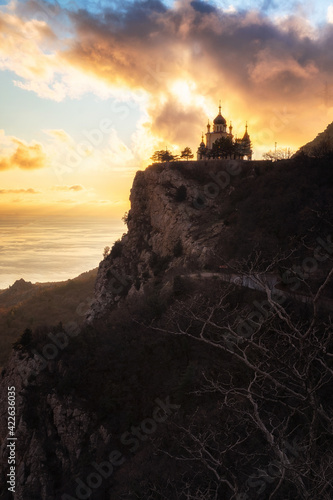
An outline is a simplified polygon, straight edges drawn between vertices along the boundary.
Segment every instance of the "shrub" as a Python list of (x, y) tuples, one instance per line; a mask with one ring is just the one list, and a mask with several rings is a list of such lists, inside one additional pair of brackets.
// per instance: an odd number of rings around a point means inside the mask
[(117, 240), (114, 244), (111, 250), (110, 254), (113, 259), (120, 257), (121, 257), (122, 254), (123, 244), (121, 240)]
[(30, 348), (32, 344), (32, 332), (31, 330), (27, 328), (22, 334), (20, 338), (15, 342), (14, 341), (13, 346), (14, 350), (28, 350), (29, 346)]
[(123, 220), (124, 224), (128, 225), (128, 224), (130, 221), (132, 217), (131, 215), (131, 211), (127, 211), (129, 212), (125, 212), (124, 216), (122, 218), (122, 222)]
[(108, 256), (110, 251), (110, 247), (109, 246), (105, 246), (104, 248), (103, 255), (103, 259), (104, 259)]

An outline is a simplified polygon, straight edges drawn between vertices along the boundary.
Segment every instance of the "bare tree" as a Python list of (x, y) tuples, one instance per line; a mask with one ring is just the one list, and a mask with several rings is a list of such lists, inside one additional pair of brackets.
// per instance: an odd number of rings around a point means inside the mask
[(232, 295), (237, 287), (231, 284), (222, 286), (217, 300), (196, 294), (189, 303), (177, 302), (172, 309), (168, 325), (152, 324), (151, 329), (169, 335), (185, 336), (195, 344), (221, 355), (221, 366), (219, 370), (205, 369), (202, 375), (202, 385), (193, 392), (193, 397), (206, 398), (210, 395), (218, 400), (215, 418), (209, 421), (203, 408), (190, 416), (185, 424), (176, 424), (177, 447), (175, 453), (163, 452), (177, 463), (190, 465), (196, 476), (190, 487), (184, 467), (183, 487), (174, 498), (184, 499), (197, 498), (209, 499), (220, 498), (241, 500), (252, 499), (283, 499), (292, 497), (299, 499), (331, 499), (333, 480), (333, 455), (332, 446), (333, 430), (331, 389), (333, 377), (333, 333), (330, 315), (324, 311), (318, 311), (318, 300), (333, 277), (333, 268), (329, 271), (326, 278), (313, 296), (312, 307), (298, 317), (289, 299), (283, 303), (275, 297), (260, 273), (250, 270), (266, 292), (264, 300), (256, 301), (256, 309), (249, 304), (233, 305)]
[(274, 161), (286, 159), (290, 159), (294, 154), (295, 152), (289, 148), (285, 147), (287, 148), (279, 148), (273, 151), (271, 150), (266, 153), (263, 154), (263, 159), (266, 160), (270, 160)]

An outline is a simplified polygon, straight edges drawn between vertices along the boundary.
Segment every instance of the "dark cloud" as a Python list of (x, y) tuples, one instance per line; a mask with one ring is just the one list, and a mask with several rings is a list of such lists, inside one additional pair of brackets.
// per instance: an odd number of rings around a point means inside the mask
[(193, 8), (196, 11), (203, 14), (210, 14), (214, 12), (216, 12), (216, 8), (208, 3), (200, 0), (192, 0), (190, 4)]
[[(68, 12), (71, 23), (71, 37), (63, 38), (56, 29), (58, 38), (54, 57), (56, 70), (73, 67), (88, 75), (92, 75), (112, 86), (134, 90), (144, 90), (147, 96), (146, 107), (149, 115), (147, 131), (175, 144), (181, 141), (189, 142), (195, 136), (198, 141), (207, 119), (207, 110), (221, 98), (225, 117), (234, 121), (240, 118), (242, 127), (246, 118), (257, 131), (265, 131), (267, 140), (274, 142), (278, 133), (287, 139), (292, 135), (297, 140), (314, 129), (328, 110), (328, 101), (321, 98), (325, 82), (333, 85), (333, 25), (327, 25), (316, 31), (301, 18), (290, 16), (282, 21), (269, 19), (264, 13), (276, 7), (277, 0), (262, 0), (254, 11), (227, 12), (203, 0), (180, 0), (168, 8), (159, 0), (148, 0), (131, 2), (117, 0), (104, 8), (95, 4), (93, 12), (84, 9)], [(15, 166), (26, 169), (40, 168), (47, 162), (40, 147), (17, 145), (17, 152), (10, 158), (0, 158), (0, 170)], [(47, 22), (58, 29), (65, 10), (55, 6), (46, 9)], [(41, 8), (35, 0), (29, 0), (24, 8), (26, 15)], [(189, 83), (188, 90), (178, 94), (173, 90), (177, 80)], [(283, 127), (276, 126), (278, 116), (288, 113), (289, 119), (282, 119)], [(226, 8), (230, 2), (222, 2)]]
[[(300, 34), (301, 26), (295, 21), (287, 26), (279, 26), (259, 14), (237, 13), (226, 14), (218, 11), (205, 2), (196, 0), (180, 8), (167, 10), (159, 1), (143, 2), (136, 2), (119, 14), (109, 9), (105, 12), (104, 18), (97, 18), (84, 11), (74, 14), (73, 19), (79, 34), (71, 49), (63, 55), (74, 64), (82, 66), (111, 82), (123, 81), (130, 85), (143, 87), (153, 91), (154, 79), (150, 77), (156, 66), (163, 67), (164, 81), (160, 81), (156, 71), (155, 82), (161, 88), (167, 88), (170, 77), (174, 77), (177, 70), (184, 70), (196, 76), (200, 71), (200, 58), (210, 62), (210, 74), (200, 74), (203, 81), (219, 76), (239, 82), (245, 87), (252, 84), (252, 70), (263, 57), (263, 50), (272, 61), (272, 69), (266, 67), (265, 81), (271, 72), (275, 80), (280, 77), (285, 80), (285, 70), (282, 64), (278, 74), (273, 64), (277, 59), (283, 63), (287, 54), (294, 61), (294, 65), (306, 68), (310, 60), (318, 66), (324, 65), (326, 69), (332, 64), (331, 51), (327, 51), (332, 35), (332, 28), (327, 28), (324, 39), (311, 39)], [(300, 83), (306, 83), (306, 76), (288, 66), (287, 71), (294, 73), (296, 79), (291, 89), (298, 92)], [(200, 54), (194, 50), (183, 64), (183, 68), (179, 67), (184, 53), (195, 45), (200, 45)], [(209, 19), (201, 15), (203, 11), (212, 13)]]
[[(187, 108), (180, 105), (179, 101), (171, 96), (170, 95), (165, 105), (156, 107), (156, 109), (151, 109), (150, 111), (154, 116), (154, 121), (151, 130), (156, 135), (161, 135), (168, 138), (171, 143), (179, 143), (188, 145), (193, 138), (193, 127), (195, 127), (199, 117), (201, 117), (204, 126), (206, 117), (203, 114), (201, 109), (197, 107)], [(199, 127), (196, 134), (200, 133)]]
[(279, 5), (277, 1), (268, 0), (264, 0), (262, 3), (261, 9), (259, 10), (266, 12), (269, 10), (277, 8), (278, 4)]
[[(136, 2), (132, 4), (125, 4), (121, 11), (106, 9), (103, 16), (95, 16), (85, 11), (78, 12), (71, 17), (78, 32), (74, 43), (62, 56), (68, 62), (112, 84), (148, 91), (151, 98), (149, 111), (154, 133), (160, 132), (171, 141), (177, 135), (185, 138), (202, 128), (202, 108), (186, 109), (178, 102), (169, 90), (176, 78), (196, 82), (196, 94), (205, 95), (211, 102), (220, 99), (232, 110), (253, 121), (261, 128), (271, 128), (270, 121), (274, 119), (272, 110), (288, 108), (290, 114), (300, 117), (304, 128), (310, 125), (311, 117), (320, 104), (319, 94), (325, 81), (333, 82), (333, 25), (328, 25), (314, 36), (307, 24), (301, 19), (291, 17), (280, 24), (257, 12), (223, 12), (200, 0), (192, 0), (167, 9), (158, 1)], [(274, 2), (264, 1), (265, 10), (271, 8)]]

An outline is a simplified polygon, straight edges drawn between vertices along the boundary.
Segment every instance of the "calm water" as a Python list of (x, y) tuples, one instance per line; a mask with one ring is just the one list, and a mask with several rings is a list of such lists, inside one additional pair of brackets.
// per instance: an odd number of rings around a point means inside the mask
[(33, 282), (61, 281), (78, 276), (81, 273), (97, 267), (102, 258), (104, 246), (110, 246), (126, 231), (126, 227), (120, 219), (112, 220), (97, 218), (45, 217), (19, 217), (9, 216), (0, 218), (0, 289), (6, 288), (20, 278)]

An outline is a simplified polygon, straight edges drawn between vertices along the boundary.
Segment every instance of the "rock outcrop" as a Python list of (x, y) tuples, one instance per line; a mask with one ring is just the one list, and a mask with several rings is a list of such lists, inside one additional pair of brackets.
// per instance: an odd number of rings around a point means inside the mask
[[(100, 264), (95, 290), (95, 302), (91, 310), (90, 320), (106, 312), (125, 295), (139, 293), (156, 272), (156, 267), (163, 266), (165, 270), (180, 267), (194, 267), (203, 268), (213, 257), (220, 237), (224, 229), (224, 222), (219, 217), (219, 205), (215, 199), (223, 193), (225, 197), (233, 189), (232, 180), (246, 170), (248, 175), (254, 167), (255, 162), (250, 163), (232, 160), (222, 161), (202, 161), (170, 165), (155, 165), (144, 171), (137, 172), (130, 195), (131, 207), (128, 217), (128, 232), (106, 258)], [(201, 208), (209, 208), (209, 216), (202, 217)]]
[[(160, 274), (167, 275), (185, 267), (196, 269), (203, 268), (213, 255), (224, 225), (219, 216), (217, 197), (232, 190), (232, 178), (242, 172), (245, 166), (250, 170), (250, 163), (234, 161), (205, 161), (166, 165), (155, 165), (144, 171), (137, 172), (130, 195), (131, 207), (128, 217), (128, 231), (100, 264), (95, 287), (95, 301), (88, 316), (90, 325), (106, 316), (126, 298), (144, 294), (145, 288)], [(63, 498), (55, 493), (59, 487), (66, 491), (66, 481), (77, 476), (77, 459), (81, 459), (82, 449), (89, 454), (90, 448), (95, 450), (91, 455), (97, 454), (96, 447), (106, 447), (111, 437), (106, 429), (97, 425), (94, 410), (82, 409), (82, 399), (73, 396), (67, 377), (69, 372), (73, 375), (74, 367), (68, 367), (59, 354), (63, 348), (53, 343), (48, 355), (46, 349), (42, 360), (37, 349), (24, 348), (14, 351), (10, 361), (2, 372), (0, 421), (1, 459), (5, 464), (1, 472), (2, 500), (12, 497), (7, 491), (6, 477), (7, 469), (7, 397), (8, 387), (15, 386), (16, 398), (16, 485), (15, 500), (47, 499), (54, 500)], [(21, 281), (13, 287), (29, 291), (32, 286)], [(55, 390), (61, 383), (69, 385), (68, 393)], [(52, 356), (52, 348), (57, 350), (57, 356)], [(78, 360), (78, 372), (83, 361)]]
[[(216, 252), (221, 253), (220, 245), (235, 233), (234, 225), (237, 215), (235, 202), (230, 202), (233, 192), (240, 188), (247, 194), (249, 183), (272, 168), (270, 163), (223, 160), (155, 165), (136, 174), (130, 196), (131, 208), (128, 217), (128, 232), (118, 241), (100, 264), (95, 286), (95, 301), (91, 307), (85, 327), (88, 334), (77, 341), (64, 339), (64, 333), (60, 332), (57, 341), (46, 332), (43, 339), (37, 338), (37, 346), (24, 345), (13, 353), (11, 360), (3, 371), (0, 393), (2, 403), (0, 417), (1, 460), (5, 463), (0, 478), (4, 500), (10, 499), (6, 483), (7, 465), (7, 388), (15, 385), (16, 395), (16, 500), (67, 500), (74, 497), (75, 479), (89, 473), (92, 461), (103, 461), (114, 432), (122, 432), (133, 424), (133, 413), (143, 401), (147, 405), (141, 386), (140, 370), (149, 373), (148, 386), (155, 383), (145, 359), (150, 355), (150, 362), (159, 372), (161, 360), (154, 355), (154, 348), (145, 345), (137, 331), (132, 330), (130, 339), (122, 338), (127, 335), (126, 324), (118, 328), (110, 326), (109, 316), (117, 311), (126, 315), (121, 306), (148, 296), (147, 291), (172, 289), (175, 277), (219, 267), (216, 261)], [(179, 356), (188, 356), (187, 351), (167, 348), (161, 353), (170, 365)], [(175, 387), (175, 379), (187, 377), (179, 367), (172, 371), (169, 365), (163, 369), (170, 371), (170, 386)], [(157, 378), (156, 384), (151, 391), (151, 401), (163, 390), (168, 390)], [(122, 409), (113, 410), (116, 404), (127, 405), (128, 424), (121, 421)], [(96, 499), (121, 497), (109, 495), (101, 488)], [(104, 337), (102, 345), (96, 341), (102, 331)], [(147, 406), (142, 410), (141, 418), (147, 418)], [(84, 366), (85, 380), (79, 378)], [(96, 415), (101, 405), (105, 413)], [(115, 365), (119, 361), (119, 379)], [(47, 350), (44, 342), (54, 345)], [(94, 379), (89, 387), (92, 372)], [(92, 330), (93, 340), (88, 339)], [(65, 491), (72, 496), (63, 496)], [(140, 328), (137, 322), (133, 328)], [(45, 356), (41, 361), (40, 352)]]

